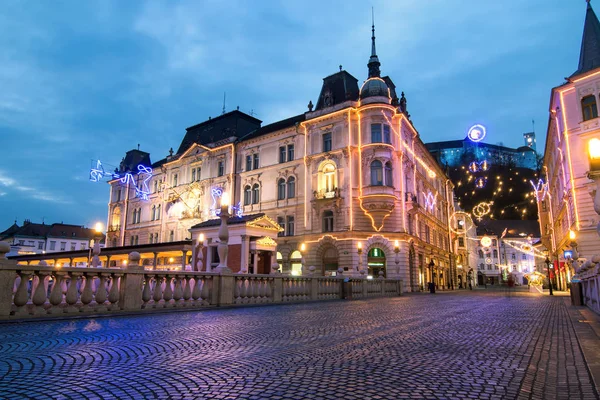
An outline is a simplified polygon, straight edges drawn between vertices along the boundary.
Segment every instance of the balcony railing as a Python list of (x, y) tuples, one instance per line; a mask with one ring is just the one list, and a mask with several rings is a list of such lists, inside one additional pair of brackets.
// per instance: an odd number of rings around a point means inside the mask
[(340, 190), (337, 188), (335, 188), (331, 191), (327, 191), (323, 189), (318, 191), (314, 191), (313, 194), (315, 199), (319, 200), (324, 199), (330, 199), (339, 198), (340, 196)]
[(118, 225), (109, 225), (107, 229), (107, 232), (116, 232), (120, 230), (120, 225), (116, 224)]

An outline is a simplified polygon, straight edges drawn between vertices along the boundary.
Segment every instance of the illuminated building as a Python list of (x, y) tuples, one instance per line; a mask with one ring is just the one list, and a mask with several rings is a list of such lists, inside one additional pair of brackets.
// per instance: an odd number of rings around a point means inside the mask
[(11, 244), (11, 250), (8, 256), (31, 254), (53, 253), (58, 252), (81, 250), (87, 250), (91, 240), (95, 238), (96, 234), (93, 229), (87, 228), (83, 226), (59, 223), (47, 224), (43, 224), (33, 223), (26, 219), (21, 227), (15, 222), (11, 227), (0, 233), (0, 241)]
[[(343, 69), (325, 78), (316, 105), (309, 103), (307, 112), (262, 127), (260, 120), (237, 110), (210, 119), (187, 129), (179, 148), (160, 161), (150, 163), (149, 155), (136, 149), (128, 152), (117, 172), (120, 177), (134, 172), (140, 163), (152, 168), (147, 201), (134, 190), (140, 179), (112, 179), (108, 221), (108, 246), (120, 246), (186, 240), (198, 229), (213, 226), (206, 221), (217, 219), (221, 193), (230, 193), (235, 215), (263, 214), (281, 227), (274, 253), (251, 249), (245, 270), (257, 273), (269, 273), (266, 268), (253, 269), (253, 265), (271, 265), (264, 258), (276, 257), (284, 272), (304, 273), (313, 265), (318, 274), (335, 275), (340, 267), (345, 275), (360, 276), (362, 268), (365, 275), (404, 278), (405, 290), (416, 290), (433, 279), (441, 286), (456, 285), (455, 261), (452, 254), (453, 238), (448, 226), (449, 215), (453, 214), (453, 185), (427, 150), (409, 118), (404, 93), (399, 96), (390, 77), (381, 76), (373, 31), (371, 56), (368, 63), (368, 78), (360, 87), (357, 79)], [(216, 238), (207, 236), (205, 251), (215, 252)], [(252, 236), (241, 239), (249, 242), (249, 249), (262, 238)], [(215, 267), (215, 258), (208, 257), (207, 267)], [(231, 265), (235, 273), (240, 270), (240, 265)], [(435, 268), (428, 268), (429, 260), (434, 260)]]
[(535, 151), (536, 149), (536, 141), (535, 132), (533, 132), (523, 133), (524, 145), (527, 146), (531, 148)]
[(426, 143), (425, 145), (429, 151), (438, 161), (442, 166), (455, 167), (460, 167), (472, 160), (487, 160), (491, 165), (500, 166), (510, 166), (520, 168), (525, 168), (533, 170), (537, 170), (537, 164), (535, 146), (526, 145), (517, 148), (513, 148), (481, 142), (475, 142), (467, 138), (460, 140), (456, 140)]
[(545, 195), (539, 196), (540, 223), (543, 244), (549, 252), (554, 265), (561, 267), (557, 286), (562, 289), (574, 272), (572, 268), (563, 269), (563, 265), (569, 265), (563, 251), (572, 249), (569, 230), (575, 231), (579, 255), (584, 258), (600, 253), (600, 245), (595, 229), (599, 219), (595, 212), (591, 194), (596, 190), (595, 184), (587, 177), (588, 172), (596, 170), (595, 162), (588, 154), (596, 139), (600, 139), (600, 120), (598, 116), (598, 102), (600, 94), (600, 23), (590, 3), (588, 3), (586, 13), (578, 67), (576, 71), (567, 78), (565, 83), (551, 90), (549, 106), (549, 122), (547, 131), (543, 167), (546, 188)]
[(512, 274), (517, 284), (527, 285), (527, 281), (524, 276), (536, 270), (536, 263), (540, 259), (544, 259), (543, 255), (535, 249), (534, 245), (540, 238), (539, 226), (537, 221), (519, 220), (487, 220), (477, 227), (477, 238), (476, 249), (478, 261), (478, 275), (477, 279), (479, 285), (490, 284), (496, 284), (507, 280), (508, 274)]

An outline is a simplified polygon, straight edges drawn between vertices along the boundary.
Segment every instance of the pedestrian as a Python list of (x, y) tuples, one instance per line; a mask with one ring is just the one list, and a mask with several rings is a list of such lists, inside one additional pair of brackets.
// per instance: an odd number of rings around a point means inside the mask
[(468, 285), (469, 285), (469, 289), (472, 290), (473, 288), (472, 287), (472, 283), (470, 279)]

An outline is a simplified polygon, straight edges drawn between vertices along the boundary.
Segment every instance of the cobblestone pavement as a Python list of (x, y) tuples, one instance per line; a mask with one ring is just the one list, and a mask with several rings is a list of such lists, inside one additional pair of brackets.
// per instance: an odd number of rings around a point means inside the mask
[(87, 319), (0, 324), (0, 398), (80, 399), (88, 398), (313, 399), (598, 399), (563, 298), (524, 295), (505, 297), (503, 293), (474, 292), (420, 295), (362, 301), (333, 302)]

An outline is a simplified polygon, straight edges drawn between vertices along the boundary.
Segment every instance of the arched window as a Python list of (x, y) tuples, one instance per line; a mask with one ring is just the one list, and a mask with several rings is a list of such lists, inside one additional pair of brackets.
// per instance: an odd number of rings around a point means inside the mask
[(594, 95), (590, 95), (585, 97), (581, 100), (583, 119), (585, 121), (598, 117), (598, 113), (596, 99)]
[(254, 184), (252, 188), (252, 204), (258, 204), (260, 200), (260, 188), (258, 184)]
[(153, 222), (156, 218), (156, 206), (154, 205), (153, 204), (152, 209), (151, 219)]
[(282, 200), (285, 199), (286, 186), (286, 182), (285, 179), (281, 178), (278, 181), (278, 200)]
[(160, 205), (158, 205), (157, 210), (156, 220), (160, 220), (161, 218), (161, 212), (162, 206)]
[(251, 203), (251, 189), (250, 185), (246, 185), (244, 189), (244, 205), (250, 205)]
[(337, 187), (337, 177), (336, 166), (330, 160), (320, 165), (319, 172), (319, 191), (323, 194), (329, 193), (333, 193), (335, 188)]
[(295, 196), (295, 177), (291, 176), (293, 177), (289, 177), (287, 183), (287, 197), (290, 198), (294, 198)]
[(376, 160), (371, 163), (370, 169), (371, 167), (371, 185), (374, 186), (379, 186), (383, 185), (383, 167), (381, 161), (377, 160)]
[(291, 253), (290, 257), (291, 269), (291, 274), (294, 275), (301, 275), (302, 273), (302, 255), (300, 251), (296, 250)]
[(333, 230), (333, 211), (327, 210), (323, 212), (323, 216), (322, 227), (323, 232), (332, 232)]
[(388, 186), (392, 187), (393, 185), (393, 181), (392, 166), (391, 162), (387, 162), (385, 165), (385, 184)]

